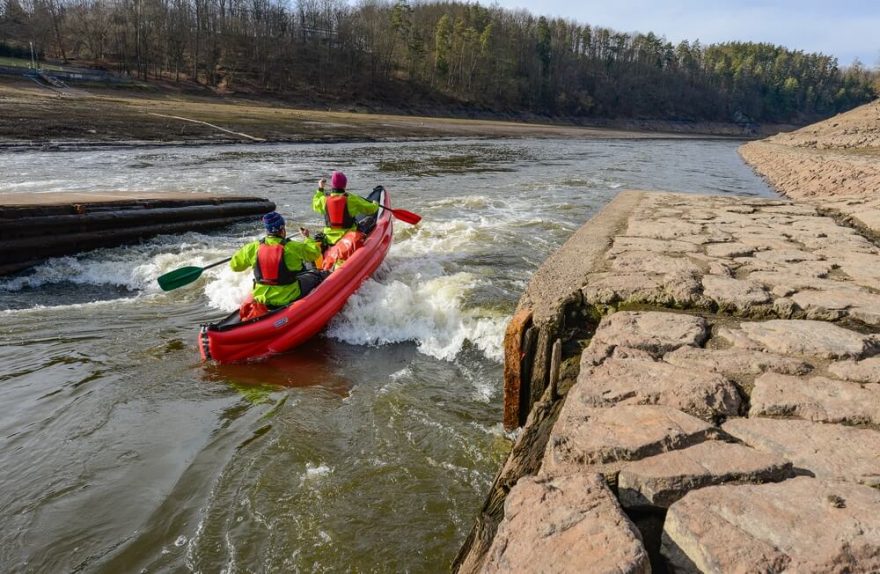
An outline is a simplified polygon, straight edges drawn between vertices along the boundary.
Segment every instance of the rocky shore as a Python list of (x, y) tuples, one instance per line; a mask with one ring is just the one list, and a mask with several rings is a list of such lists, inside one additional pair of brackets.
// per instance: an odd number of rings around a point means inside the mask
[(880, 228), (871, 218), (855, 222), (841, 201), (798, 201), (624, 191), (537, 270), (520, 302), (505, 341), (505, 426), (523, 426), (454, 565), (458, 572), (776, 572), (880, 572), (880, 258), (875, 240)]
[(877, 239), (876, 231), (880, 226), (880, 134), (880, 100), (790, 133), (784, 133), (742, 146), (739, 151), (743, 159), (785, 196), (813, 204), (822, 210), (849, 218), (851, 223)]

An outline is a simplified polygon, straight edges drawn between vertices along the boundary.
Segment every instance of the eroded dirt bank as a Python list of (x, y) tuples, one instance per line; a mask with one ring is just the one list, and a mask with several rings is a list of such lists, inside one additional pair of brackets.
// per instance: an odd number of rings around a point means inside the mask
[(97, 86), (50, 91), (18, 78), (0, 76), (0, 150), (34, 146), (82, 147), (99, 145), (239, 143), (260, 142), (319, 142), (395, 140), (413, 138), (468, 137), (652, 138), (711, 137), (759, 138), (763, 130), (780, 129), (776, 126), (759, 127), (717, 123), (632, 120), (597, 120), (595, 127), (559, 124), (533, 118), (528, 121), (507, 121), (501, 117), (494, 119), (464, 119), (384, 113), (365, 113), (353, 108), (325, 108), (297, 109), (285, 103), (232, 97), (202, 96), (150, 89), (113, 89)]
[(828, 571), (873, 572), (880, 569), (880, 458), (880, 248), (841, 217), (833, 218), (817, 205), (780, 200), (625, 192), (577, 233), (534, 274), (506, 336), (505, 424), (526, 422), (455, 564), (460, 572), (577, 571), (588, 563), (592, 572)]

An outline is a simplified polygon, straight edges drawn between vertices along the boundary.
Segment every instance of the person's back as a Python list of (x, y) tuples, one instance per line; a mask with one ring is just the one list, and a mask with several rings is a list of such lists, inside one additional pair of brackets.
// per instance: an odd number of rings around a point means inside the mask
[(325, 217), (325, 226), (322, 231), (323, 235), (323, 243), (327, 245), (334, 245), (346, 234), (357, 229), (356, 217), (362, 215), (371, 215), (377, 213), (379, 205), (355, 195), (351, 195), (346, 192), (347, 179), (344, 173), (336, 171), (331, 175), (331, 188), (329, 192), (325, 190), (326, 179), (321, 179), (312, 200), (312, 209)]
[[(321, 281), (320, 274), (313, 277), (307, 271), (305, 262), (317, 260), (321, 254), (321, 249), (315, 241), (307, 237), (302, 242), (287, 240), (284, 218), (276, 212), (272, 212), (262, 217), (267, 233), (265, 238), (247, 244), (234, 253), (229, 266), (235, 271), (244, 271), (250, 268), (254, 269), (254, 285), (252, 293), (252, 300), (270, 309), (284, 306), (305, 295)], [(242, 306), (242, 319), (253, 317), (255, 312)]]

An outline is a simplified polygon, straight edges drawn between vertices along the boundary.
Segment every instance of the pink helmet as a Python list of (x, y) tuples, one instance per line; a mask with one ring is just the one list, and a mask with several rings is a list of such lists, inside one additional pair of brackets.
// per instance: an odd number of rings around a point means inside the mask
[(333, 171), (331, 178), (331, 188), (336, 189), (344, 190), (347, 185), (347, 178), (343, 172)]

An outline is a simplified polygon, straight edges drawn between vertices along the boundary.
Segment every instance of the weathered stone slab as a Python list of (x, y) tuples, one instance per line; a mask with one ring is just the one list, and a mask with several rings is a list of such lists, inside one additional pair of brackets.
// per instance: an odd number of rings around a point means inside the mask
[(719, 328), (718, 336), (739, 348), (762, 350), (785, 355), (804, 355), (830, 359), (847, 358), (861, 358), (876, 352), (876, 341), (873, 337), (857, 333), (825, 322), (805, 320), (773, 320), (762, 322), (743, 322), (739, 329)]
[(880, 283), (880, 255), (872, 254), (849, 252), (840, 252), (835, 255), (835, 262), (839, 265), (840, 269), (857, 283), (864, 286), (876, 288)]
[(847, 315), (869, 325), (880, 325), (880, 297), (864, 290), (843, 287), (835, 290), (810, 291), (802, 291), (792, 296), (792, 300), (799, 306), (807, 312), (807, 317), (826, 320), (834, 320)]
[(880, 432), (869, 429), (861, 429), (841, 425), (817, 423), (803, 420), (784, 420), (756, 418), (730, 420), (723, 425), (723, 430), (732, 436), (761, 451), (776, 454), (793, 462), (795, 467), (809, 471), (819, 478), (863, 483), (880, 487)]
[(795, 249), (772, 249), (774, 250), (762, 251), (755, 254), (755, 258), (773, 263), (797, 263), (809, 261), (821, 261), (824, 257), (808, 252)]
[(521, 478), (506, 497), (504, 518), (498, 528), (481, 572), (488, 574), (497, 572), (550, 573), (583, 572), (587, 565), (590, 572), (614, 574), (648, 574), (651, 570), (648, 556), (638, 531), (622, 510), (600, 475), (594, 474), (580, 474), (550, 479), (531, 477)]
[(751, 396), (750, 417), (765, 416), (794, 417), (819, 422), (862, 424), (880, 424), (880, 386), (874, 385), (864, 387), (857, 383), (839, 381), (823, 377), (804, 378), (772, 373), (767, 373), (757, 378)]
[(773, 272), (786, 273), (809, 277), (826, 277), (834, 268), (834, 264), (828, 261), (806, 261), (790, 263), (780, 262), (748, 257), (733, 258), (732, 261), (739, 265), (741, 272)]
[(665, 521), (662, 551), (675, 572), (696, 572), (725, 574), (730, 572), (801, 573), (807, 572), (872, 573), (880, 571), (880, 491), (861, 485), (801, 477), (776, 484), (716, 486), (692, 492), (670, 507)]
[(619, 236), (614, 239), (613, 245), (608, 252), (608, 257), (616, 257), (622, 253), (636, 251), (661, 253), (665, 254), (678, 253), (696, 253), (700, 251), (700, 247), (692, 243), (675, 240), (663, 240), (641, 237), (633, 237)]
[(650, 506), (664, 508), (683, 497), (689, 491), (708, 486), (736, 482), (763, 482), (783, 480), (791, 476), (791, 463), (776, 455), (763, 453), (742, 445), (716, 441), (707, 441), (688, 448), (665, 453), (630, 463), (623, 467), (618, 476), (618, 491), (621, 504), (626, 507), (637, 507)]
[(664, 362), (656, 362), (640, 359), (624, 359), (620, 360), (607, 360), (597, 367), (586, 368), (579, 373), (578, 382), (569, 392), (567, 403), (584, 407), (606, 407), (616, 405), (631, 405), (660, 404), (676, 408), (686, 413), (707, 421), (738, 415), (741, 401), (735, 386), (720, 374), (675, 366)]
[(588, 302), (596, 304), (613, 304), (619, 302), (637, 302), (664, 305), (692, 305), (700, 298), (701, 284), (694, 275), (676, 273), (661, 275), (642, 273), (619, 274), (615, 273), (597, 273), (589, 276), (582, 292)]
[(771, 296), (764, 287), (757, 283), (735, 279), (709, 275), (702, 277), (703, 295), (725, 308), (733, 307), (741, 311), (746, 311), (755, 305), (765, 304), (771, 301)]
[(611, 265), (612, 270), (622, 273), (654, 273), (658, 274), (677, 273), (687, 273), (691, 274), (700, 272), (700, 268), (685, 256), (675, 257), (650, 251), (638, 252), (633, 251), (621, 254), (612, 260)]
[(828, 371), (832, 374), (842, 379), (855, 382), (866, 383), (880, 383), (880, 357), (873, 357), (859, 361), (839, 361), (833, 363), (828, 366)]
[(783, 214), (787, 215), (813, 218), (818, 215), (816, 209), (812, 206), (794, 202), (783, 205), (765, 206), (761, 208), (761, 213)]
[(708, 329), (705, 319), (696, 316), (665, 312), (625, 312), (621, 311), (603, 318), (591, 342), (591, 346), (605, 345), (627, 347), (647, 351), (655, 357), (683, 346), (696, 346), (702, 344), (708, 336)]
[(787, 272), (769, 271), (754, 271), (749, 274), (748, 279), (770, 287), (786, 287), (792, 292), (807, 290), (829, 291), (864, 292), (860, 287), (848, 282), (822, 278), (810, 275)]
[(700, 442), (713, 435), (717, 430), (708, 423), (668, 406), (617, 406), (609, 408), (585, 408), (575, 402), (566, 402), (549, 438), (542, 464), (541, 473), (553, 476), (579, 472), (589, 468), (625, 461), (631, 461), (679, 448), (684, 448)]
[(739, 242), (711, 244), (706, 246), (706, 254), (712, 257), (721, 258), (730, 258), (751, 256), (754, 252), (756, 248), (752, 246)]
[(689, 347), (682, 347), (664, 356), (663, 360), (677, 366), (718, 372), (727, 376), (744, 375), (757, 375), (768, 371), (794, 375), (806, 374), (812, 370), (812, 366), (802, 360), (764, 352), (741, 349), (709, 349)]
[(644, 237), (664, 240), (671, 239), (678, 239), (686, 241), (692, 236), (701, 234), (703, 227), (699, 224), (686, 222), (676, 218), (665, 218), (667, 219), (646, 220), (631, 219), (625, 235), (636, 237)]
[(772, 250), (776, 249), (783, 250), (796, 249), (798, 245), (781, 237), (779, 234), (773, 234), (766, 228), (757, 233), (747, 229), (739, 230), (736, 235), (736, 240), (757, 250)]

